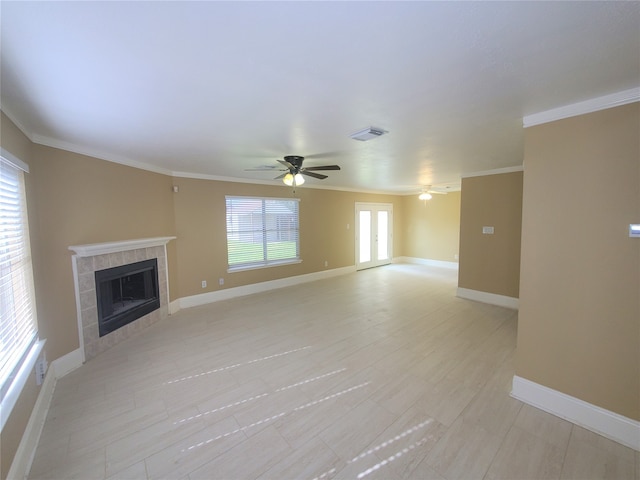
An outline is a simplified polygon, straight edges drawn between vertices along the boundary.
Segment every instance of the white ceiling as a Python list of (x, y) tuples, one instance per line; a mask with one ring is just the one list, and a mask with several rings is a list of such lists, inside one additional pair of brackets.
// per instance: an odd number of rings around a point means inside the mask
[[(640, 2), (626, 2), (48, 2), (1, 1), (1, 109), (36, 142), (166, 172), (271, 182), (276, 172), (248, 172), (244, 169), (278, 164), (275, 160), (289, 154), (308, 156), (305, 165), (338, 164), (343, 168), (322, 181), (310, 178), (305, 186), (406, 193), (418, 191), (421, 185), (456, 184), (464, 173), (521, 165), (523, 157), (523, 116), (640, 86)], [(372, 125), (389, 131), (388, 135), (364, 143), (350, 139), (349, 134)]]

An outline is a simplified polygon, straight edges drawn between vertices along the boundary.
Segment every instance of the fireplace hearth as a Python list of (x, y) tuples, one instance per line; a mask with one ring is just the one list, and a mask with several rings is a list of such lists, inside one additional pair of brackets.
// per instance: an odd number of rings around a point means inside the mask
[(110, 333), (159, 308), (160, 304), (158, 289), (157, 258), (147, 260), (124, 265), (95, 272), (99, 335), (101, 337)]

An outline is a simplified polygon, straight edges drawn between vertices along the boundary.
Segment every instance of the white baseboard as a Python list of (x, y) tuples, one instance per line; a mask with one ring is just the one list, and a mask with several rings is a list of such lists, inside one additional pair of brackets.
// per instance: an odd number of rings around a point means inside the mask
[(469, 289), (458, 287), (456, 295), (458, 297), (466, 299), (513, 309), (518, 310), (519, 306), (519, 299), (516, 298)]
[(640, 422), (636, 421), (555, 390), (536, 383), (521, 377), (514, 376), (512, 386), (511, 396), (528, 404), (578, 425), (640, 452)]
[(226, 289), (182, 298), (178, 300), (179, 304), (179, 308), (189, 308), (219, 301), (271, 290), (279, 288), (294, 286), (299, 284), (333, 277), (356, 272), (356, 266), (350, 266), (335, 269), (317, 272), (275, 280)]
[(44, 380), (37, 399), (11, 465), (7, 478), (12, 480), (15, 479), (26, 479), (32, 464), (36, 449), (46, 418), (57, 380), (54, 368), (50, 368), (47, 373)]
[(180, 298), (169, 303), (168, 307), (168, 311), (169, 315), (172, 315), (176, 313), (180, 310)]
[(403, 256), (401, 257), (397, 257), (393, 259), (393, 263), (406, 263), (445, 268), (456, 269), (456, 271), (459, 267), (458, 262), (443, 261), (437, 260), (427, 259), (415, 257), (407, 257)]
[(35, 404), (8, 473), (8, 479), (25, 479), (29, 473), (42, 430), (46, 419), (57, 381), (61, 378), (82, 365), (82, 350), (77, 349), (53, 361), (46, 375)]
[(57, 359), (52, 362), (52, 366), (55, 372), (56, 379), (62, 378), (69, 373), (82, 366), (83, 362), (82, 353), (81, 349), (77, 349)]

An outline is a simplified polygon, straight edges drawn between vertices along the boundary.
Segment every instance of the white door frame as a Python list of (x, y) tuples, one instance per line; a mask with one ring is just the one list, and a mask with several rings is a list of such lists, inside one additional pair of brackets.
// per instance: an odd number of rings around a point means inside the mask
[[(355, 202), (355, 253), (356, 269), (359, 270), (389, 264), (392, 262), (393, 254), (393, 204), (389, 203), (379, 203)], [(371, 211), (370, 243), (371, 257), (370, 261), (364, 262), (360, 262), (360, 211)], [(378, 234), (377, 230), (378, 214), (381, 210), (388, 212), (387, 238), (387, 258), (378, 259)]]

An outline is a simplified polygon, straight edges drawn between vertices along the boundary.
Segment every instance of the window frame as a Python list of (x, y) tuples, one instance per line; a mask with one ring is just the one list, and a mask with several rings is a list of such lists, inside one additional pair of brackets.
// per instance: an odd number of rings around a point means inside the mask
[(18, 172), (18, 186), (21, 223), (25, 230), (21, 234), (24, 252), (20, 259), (23, 264), (20, 268), (19, 276), (26, 284), (26, 290), (24, 298), (30, 306), (27, 322), (29, 334), (25, 336), (22, 342), (10, 345), (14, 348), (7, 356), (7, 365), (0, 365), (0, 412), (0, 431), (3, 429), (17, 401), (33, 371), (37, 361), (46, 341), (39, 339), (34, 285), (33, 284), (33, 269), (30, 248), (28, 217), (24, 174), (29, 172), (28, 165), (3, 148), (0, 148), (0, 168), (11, 168)]
[[(301, 263), (300, 248), (300, 212), (299, 205), (300, 199), (294, 198), (265, 197), (255, 196), (241, 196), (225, 195), (225, 225), (227, 257), (227, 271), (228, 273)], [(261, 210), (262, 238), (262, 260), (250, 261), (232, 264), (229, 263), (230, 243), (230, 238), (233, 233), (238, 235), (243, 231), (239, 228), (235, 229), (230, 232), (229, 227), (230, 223), (229, 218), (230, 213), (229, 208), (229, 202), (238, 201), (260, 201), (262, 206)], [(269, 222), (266, 216), (268, 212), (266, 205), (267, 202), (295, 202), (296, 206), (295, 213), (296, 217), (294, 229), (279, 229), (280, 218), (275, 217), (276, 230), (269, 230), (268, 226)], [(279, 236), (286, 232), (289, 236), (294, 231), (295, 241), (295, 249), (296, 253), (295, 257), (291, 257), (271, 260), (267, 259), (269, 240), (267, 238), (269, 231)]]

